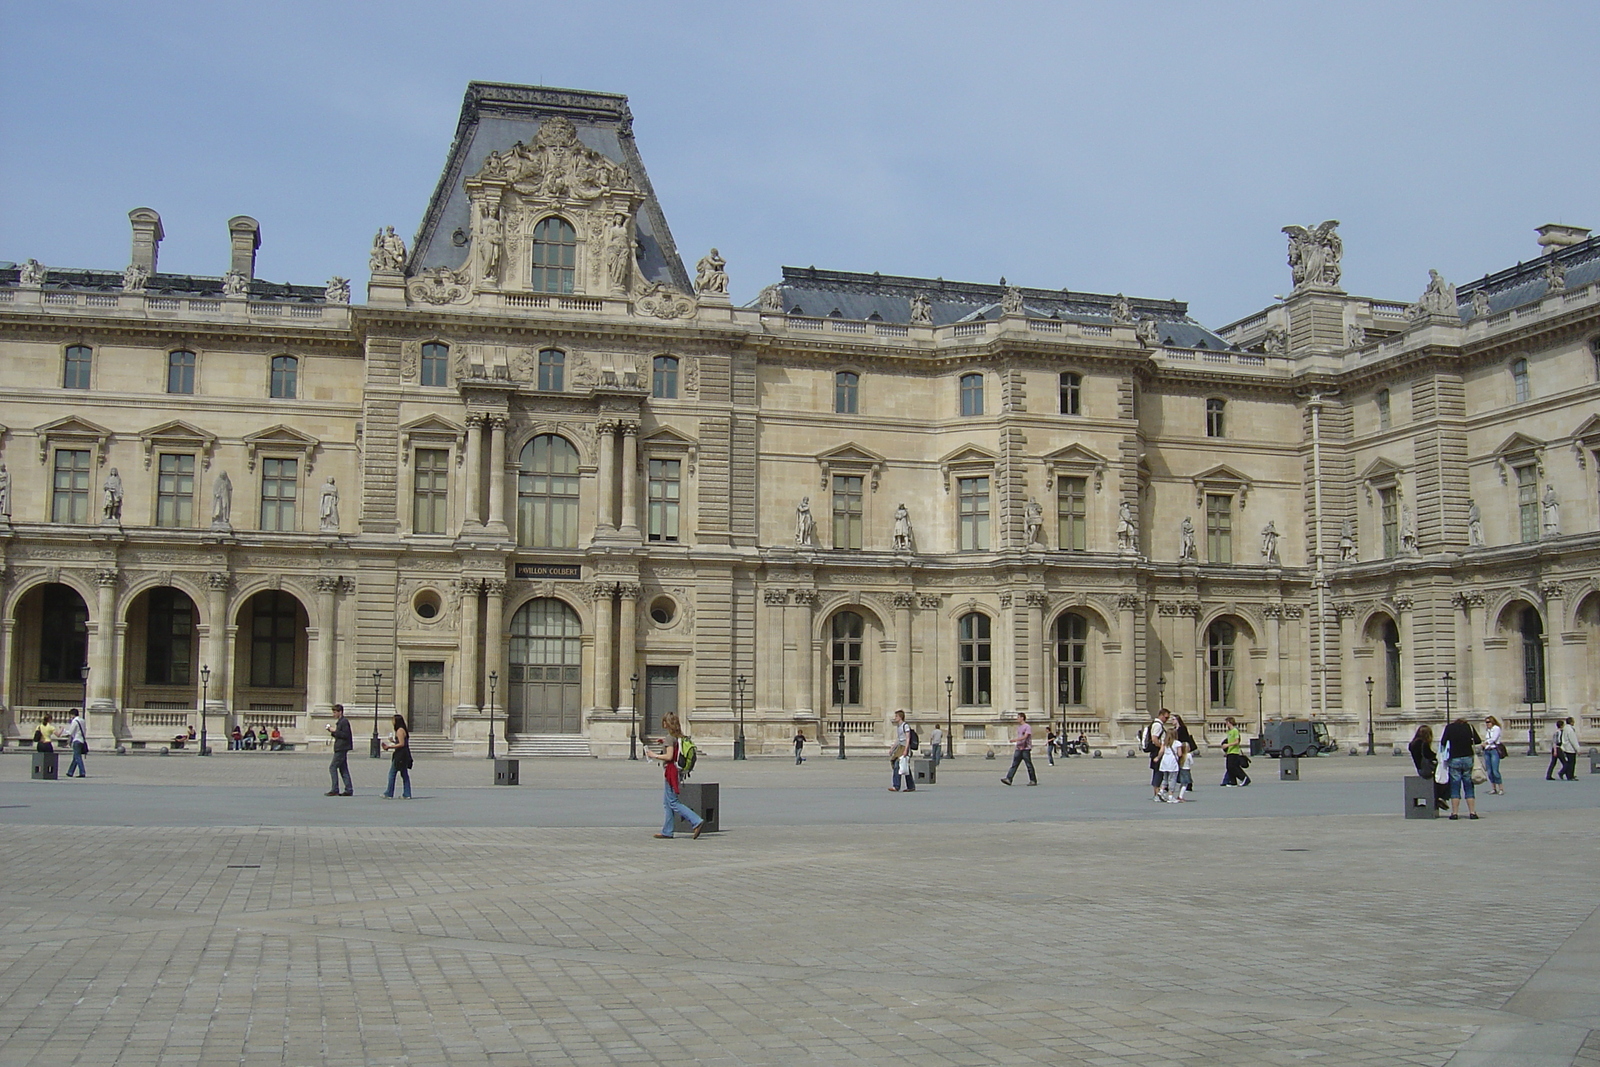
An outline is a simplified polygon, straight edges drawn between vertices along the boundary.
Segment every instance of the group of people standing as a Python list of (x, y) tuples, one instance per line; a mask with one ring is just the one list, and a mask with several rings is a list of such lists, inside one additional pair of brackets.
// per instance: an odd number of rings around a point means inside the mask
[(45, 712), (35, 730), (33, 740), (37, 752), (55, 752), (54, 741), (58, 736), (71, 746), (72, 757), (66, 777), (87, 777), (84, 757), (88, 750), (87, 728), (82, 709), (72, 708), (72, 716), (66, 728), (62, 729), (55, 726), (50, 713)]
[(1419, 775), (1433, 780), (1435, 804), (1440, 811), (1448, 809), (1452, 820), (1458, 819), (1461, 802), (1465, 800), (1470, 820), (1477, 820), (1474, 773), (1479, 755), (1483, 757), (1483, 774), (1493, 796), (1505, 793), (1499, 762), (1506, 753), (1501, 724), (1494, 715), (1485, 718), (1485, 734), (1481, 736), (1465, 715), (1461, 715), (1442, 729), (1436, 745), (1432, 727), (1425, 723), (1419, 726), (1407, 748)]
[(1574, 717), (1568, 717), (1564, 720), (1557, 719), (1551, 738), (1551, 760), (1546, 773), (1546, 780), (1552, 780), (1552, 774), (1556, 772), (1559, 764), (1559, 778), (1566, 781), (1576, 781), (1576, 764), (1579, 748), (1579, 743)]
[[(1153, 801), (1169, 803), (1186, 803), (1194, 787), (1193, 766), (1198, 744), (1181, 716), (1164, 707), (1141, 733), (1141, 746), (1149, 758)], [(1221, 786), (1228, 787), (1250, 785), (1250, 780), (1244, 769), (1249, 762), (1242, 752), (1240, 735), (1234, 720), (1230, 716), (1226, 721), (1228, 731), (1224, 743), (1227, 768)]]

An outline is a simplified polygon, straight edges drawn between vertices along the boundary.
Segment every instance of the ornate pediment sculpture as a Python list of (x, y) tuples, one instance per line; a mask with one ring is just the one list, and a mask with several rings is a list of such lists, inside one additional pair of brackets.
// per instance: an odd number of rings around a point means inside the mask
[(1295, 289), (1311, 286), (1317, 287), (1337, 288), (1341, 275), (1342, 242), (1336, 232), (1339, 220), (1327, 220), (1317, 226), (1309, 228), (1292, 225), (1283, 227), (1281, 231), (1289, 237), (1288, 258)]
[(664, 319), (673, 319), (693, 316), (697, 305), (693, 299), (661, 282), (651, 284), (636, 300), (637, 307), (647, 314)]
[(471, 274), (466, 270), (454, 270), (443, 266), (424, 271), (411, 280), (406, 287), (412, 299), (438, 305), (466, 302), (471, 293)]

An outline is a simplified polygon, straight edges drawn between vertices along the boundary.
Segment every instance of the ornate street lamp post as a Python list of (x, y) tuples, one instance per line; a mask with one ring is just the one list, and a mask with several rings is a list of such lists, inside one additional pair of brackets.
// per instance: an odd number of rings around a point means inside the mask
[(1158, 712), (1166, 707), (1164, 697), (1164, 693), (1167, 682), (1164, 675), (1159, 677), (1157, 682), (1158, 696)]
[[(207, 741), (207, 722), (208, 688), (210, 671), (208, 665), (203, 665), (201, 672), (202, 682), (202, 699), (200, 709), (201, 725), (199, 754), (203, 756), (211, 755)], [(84, 668), (85, 676), (88, 668)]]
[(1443, 673), (1442, 680), (1444, 684), (1445, 706), (1445, 724), (1448, 725), (1451, 721), (1451, 684), (1453, 680), (1453, 674), (1447, 671)]
[(1528, 706), (1528, 745), (1527, 756), (1533, 756), (1537, 753), (1535, 734), (1534, 711), (1534, 698), (1535, 694), (1534, 681), (1535, 676), (1531, 667), (1525, 667), (1525, 695)]
[(838, 734), (838, 748), (837, 759), (842, 760), (847, 759), (845, 747), (845, 726), (843, 718), (842, 707), (844, 696), (844, 685), (842, 677), (834, 679), (834, 691), (836, 714), (836, 726)]
[(372, 672), (372, 680), (374, 688), (373, 730), (370, 741), (369, 757), (375, 759), (380, 758), (381, 748), (378, 726), (378, 711), (382, 673), (381, 669), (375, 667)]
[(630, 679), (632, 691), (632, 702), (630, 720), (630, 743), (629, 760), (638, 760), (637, 749), (638, 734), (637, 729), (638, 707), (638, 676), (635, 672)]
[(490, 692), (490, 711), (488, 759), (492, 760), (496, 759), (495, 744), (495, 698), (498, 676), (497, 671), (490, 671), (488, 677)]
[(84, 714), (86, 721), (89, 708), (88, 695), (88, 689), (87, 685), (90, 672), (90, 667), (85, 663), (80, 669), (80, 675), (82, 683), (83, 693), (83, 708)]
[(1258, 738), (1261, 738), (1264, 745), (1264, 690), (1265, 684), (1263, 679), (1258, 678), (1255, 683), (1258, 700)]
[(953, 692), (954, 682), (953, 677), (947, 675), (944, 682), (947, 692), (947, 738), (946, 742), (947, 758), (955, 758), (954, 748), (953, 721)]
[(741, 674), (736, 679), (736, 703), (738, 719), (737, 732), (734, 748), (734, 760), (742, 760), (746, 758), (746, 745), (744, 729), (744, 696), (747, 680), (745, 676)]
[(1367, 692), (1368, 704), (1367, 756), (1375, 755), (1375, 747), (1373, 723), (1373, 692), (1375, 683), (1372, 677), (1368, 676), (1365, 683)]

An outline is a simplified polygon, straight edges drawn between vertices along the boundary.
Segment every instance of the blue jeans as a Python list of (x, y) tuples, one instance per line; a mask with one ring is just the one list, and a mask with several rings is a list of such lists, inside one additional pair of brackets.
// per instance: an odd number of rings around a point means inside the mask
[(72, 745), (73, 756), (67, 772), (68, 777), (74, 776), (74, 768), (80, 776), (86, 776), (83, 756), (86, 751), (86, 747), (83, 743), (74, 741)]
[(409, 768), (402, 767), (392, 762), (386, 790), (383, 795), (390, 798), (394, 796), (395, 783), (397, 775), (401, 778), (403, 785), (403, 797), (409, 799), (411, 795), (411, 783), (409, 775)]
[(692, 827), (698, 827), (703, 821), (700, 816), (678, 799), (678, 794), (674, 792), (670, 784), (664, 781), (664, 805), (665, 817), (662, 832), (664, 836), (672, 836), (674, 832), (674, 816), (679, 815), (689, 821)]
[(931, 757), (932, 763), (936, 766), (942, 761), (942, 744), (933, 744), (931, 750)]
[(1452, 757), (1449, 761), (1449, 777), (1450, 795), (1452, 799), (1464, 798), (1475, 799), (1475, 786), (1471, 777), (1474, 759), (1471, 755), (1463, 757)]
[(1490, 783), (1496, 785), (1503, 784), (1500, 769), (1500, 763), (1501, 757), (1497, 749), (1485, 747), (1483, 751), (1486, 772)]

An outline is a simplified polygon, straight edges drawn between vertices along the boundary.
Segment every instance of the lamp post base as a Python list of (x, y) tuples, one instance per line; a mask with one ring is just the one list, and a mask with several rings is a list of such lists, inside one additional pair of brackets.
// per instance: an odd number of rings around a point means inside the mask
[(745, 738), (741, 735), (735, 739), (734, 743), (733, 760), (746, 760), (745, 747)]
[(370, 740), (369, 754), (369, 758), (377, 759), (381, 757), (381, 744), (380, 739), (377, 735), (373, 735)]

